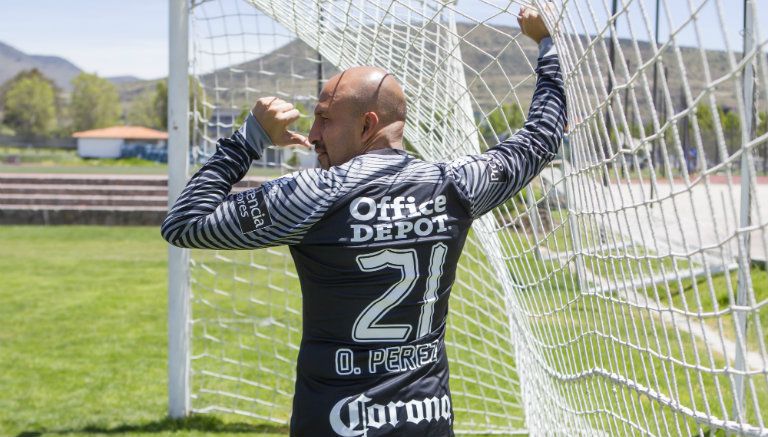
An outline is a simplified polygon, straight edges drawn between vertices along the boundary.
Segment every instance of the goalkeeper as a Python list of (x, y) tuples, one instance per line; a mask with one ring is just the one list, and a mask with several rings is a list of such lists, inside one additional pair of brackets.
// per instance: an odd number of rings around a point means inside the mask
[[(286, 129), (300, 114), (292, 105), (276, 98), (259, 98), (243, 126), (231, 136), (219, 140), (216, 153), (191, 179), (162, 225), (162, 235), (169, 243), (181, 247), (215, 249), (252, 249), (288, 244), (296, 266), (303, 294), (303, 335), (298, 356), (290, 435), (305, 437), (346, 436), (453, 436), (453, 415), (444, 337), (449, 297), (457, 265), (471, 223), (518, 192), (554, 158), (562, 138), (566, 117), (566, 105), (559, 59), (542, 19), (534, 9), (522, 8), (518, 20), (523, 33), (539, 43), (538, 80), (525, 127), (487, 152), (444, 163), (425, 162), (407, 155), (402, 144), (406, 109), (404, 92), (393, 77), (378, 67), (354, 67), (331, 78), (322, 89), (308, 139)], [(265, 146), (314, 145), (321, 168), (299, 171), (238, 194), (229, 194), (233, 185), (245, 176), (253, 160), (261, 159)]]

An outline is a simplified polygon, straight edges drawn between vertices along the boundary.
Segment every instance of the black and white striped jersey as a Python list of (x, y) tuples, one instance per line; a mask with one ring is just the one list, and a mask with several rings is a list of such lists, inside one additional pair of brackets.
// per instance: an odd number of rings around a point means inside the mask
[(448, 299), (459, 259), (471, 222), (519, 192), (555, 156), (562, 138), (566, 117), (565, 97), (559, 61), (549, 41), (544, 43), (537, 67), (538, 81), (525, 127), (487, 152), (443, 163), (424, 162), (394, 148), (369, 152), (328, 170), (312, 169), (293, 173), (239, 194), (230, 194), (232, 185), (244, 177), (254, 159), (259, 159), (269, 140), (252, 115), (232, 137), (219, 140), (216, 153), (191, 179), (162, 225), (162, 236), (172, 244), (183, 247), (215, 249), (252, 249), (288, 244), (296, 266), (303, 293), (303, 334), (298, 359), (291, 436), (452, 436), (453, 413), (448, 382), (448, 367), (444, 343)]

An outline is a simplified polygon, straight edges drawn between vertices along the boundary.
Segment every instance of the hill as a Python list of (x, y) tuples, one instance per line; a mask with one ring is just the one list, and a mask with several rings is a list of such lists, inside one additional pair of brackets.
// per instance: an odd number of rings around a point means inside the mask
[(21, 71), (33, 69), (37, 69), (50, 79), (60, 88), (65, 91), (71, 90), (71, 80), (83, 71), (71, 62), (63, 58), (55, 56), (37, 55), (29, 55), (9, 45), (0, 42), (0, 85)]
[[(520, 101), (525, 104), (532, 94), (535, 83), (531, 75), (531, 65), (535, 65), (537, 50), (534, 44), (527, 41), (518, 45), (509, 43), (508, 35), (518, 34), (516, 28), (499, 26), (494, 30), (458, 22), (457, 31), (465, 39), (461, 45), (462, 58), (467, 65), (465, 72), (475, 97), (482, 106), (496, 102), (491, 94), (497, 97), (505, 95), (513, 87)], [(301, 41), (295, 40), (259, 58), (218, 70), (214, 73), (205, 74), (201, 78), (206, 87), (213, 88), (214, 76), (221, 99), (252, 97), (262, 90), (269, 92), (276, 89), (292, 95), (304, 96), (316, 94), (316, 52)], [(685, 73), (690, 89), (694, 96), (704, 90), (706, 85), (705, 71), (702, 53), (706, 59), (706, 65), (713, 79), (725, 77), (730, 69), (727, 52), (686, 47), (679, 47), (679, 55), (668, 49), (662, 57), (666, 70), (664, 74), (669, 96), (675, 107), (681, 106), (683, 99), (682, 67), (686, 69)], [(636, 66), (647, 63), (653, 58), (653, 47), (647, 42), (621, 39), (618, 50), (629, 62), (631, 71), (636, 70)], [(714, 90), (719, 104), (732, 107), (736, 105), (733, 88), (726, 83)], [(590, 54), (587, 61), (594, 72), (596, 64), (606, 76), (608, 61), (604, 51), (596, 46), (594, 60)], [(635, 90), (641, 111), (648, 110), (647, 96), (643, 94), (644, 82), (640, 80), (635, 83)], [(620, 57), (617, 52), (617, 84), (623, 83), (623, 71), (618, 65)], [(326, 77), (338, 71), (326, 62), (324, 66)], [(590, 73), (582, 62), (583, 75), (589, 86)], [(580, 36), (572, 38), (574, 42), (580, 38), (583, 46), (587, 46), (589, 37)], [(652, 81), (652, 67), (646, 69), (646, 80)], [(477, 71), (481, 71), (485, 84), (475, 80)], [(243, 77), (248, 74), (248, 90), (243, 90)], [(663, 82), (661, 71), (659, 77), (660, 90)], [(597, 86), (600, 82), (595, 78), (591, 78)], [(233, 96), (227, 95), (227, 89), (231, 89)]]
[[(476, 102), (486, 111), (493, 107), (502, 96), (506, 96), (504, 103), (520, 102), (525, 108), (532, 94), (535, 83), (531, 70), (537, 55), (537, 49), (533, 43), (527, 41), (511, 45), (508, 36), (519, 33), (515, 27), (496, 26), (496, 30), (457, 22), (457, 33), (463, 36), (461, 47), (462, 58), (467, 65), (465, 72)], [(259, 96), (276, 93), (296, 97), (300, 100), (309, 100), (317, 94), (317, 56), (316, 51), (298, 39), (293, 41), (263, 56), (202, 75), (200, 79), (209, 92), (214, 90), (220, 101), (245, 108)], [(730, 69), (727, 52), (679, 46), (679, 51), (667, 50), (662, 57), (666, 70), (659, 73), (659, 90), (669, 89), (668, 98), (676, 109), (682, 108), (684, 99), (682, 68), (694, 98), (706, 88), (705, 66), (713, 80), (727, 76)], [(629, 61), (631, 71), (635, 71), (637, 65), (646, 64), (653, 58), (653, 48), (649, 42), (620, 39), (616, 58), (618, 63), (622, 56)], [(600, 43), (594, 45), (593, 51), (580, 66), (585, 87), (599, 87), (601, 79), (593, 76), (597, 65), (604, 76), (601, 81), (607, 81), (608, 59)], [(650, 65), (636, 82), (634, 87), (639, 110), (647, 122), (651, 107), (648, 94), (644, 93), (646, 80), (650, 87), (653, 75)], [(153, 91), (156, 81), (120, 83), (121, 99), (131, 101), (143, 93)], [(734, 108), (737, 104), (732, 85), (726, 81), (713, 90), (719, 105)], [(584, 48), (593, 37), (575, 36), (570, 38), (573, 44), (580, 40)], [(324, 61), (325, 78), (339, 71)], [(590, 94), (593, 106), (605, 97), (599, 91)], [(616, 66), (617, 84), (623, 84), (623, 69)], [(482, 71), (482, 81), (474, 80), (477, 71)], [(632, 119), (631, 100), (630, 107), (624, 109)]]
[[(7, 44), (0, 42), (0, 85), (10, 79), (23, 70), (37, 69), (54, 82), (56, 86), (65, 92), (71, 91), (72, 87), (71, 80), (83, 71), (72, 62), (62, 57), (46, 55), (31, 55), (23, 52)], [(134, 76), (123, 76), (107, 77), (106, 79), (117, 85), (139, 83), (144, 81)]]

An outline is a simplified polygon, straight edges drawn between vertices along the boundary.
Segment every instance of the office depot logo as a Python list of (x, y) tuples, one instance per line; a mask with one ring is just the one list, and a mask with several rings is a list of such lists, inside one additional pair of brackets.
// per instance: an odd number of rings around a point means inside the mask
[(450, 229), (445, 223), (448, 217), (446, 213), (446, 206), (447, 200), (445, 195), (441, 195), (420, 203), (412, 196), (405, 197), (401, 196), (396, 197), (384, 196), (377, 201), (368, 197), (360, 197), (353, 200), (349, 206), (350, 215), (359, 222), (351, 225), (352, 233), (351, 242), (386, 241), (428, 236), (438, 233), (446, 232)]

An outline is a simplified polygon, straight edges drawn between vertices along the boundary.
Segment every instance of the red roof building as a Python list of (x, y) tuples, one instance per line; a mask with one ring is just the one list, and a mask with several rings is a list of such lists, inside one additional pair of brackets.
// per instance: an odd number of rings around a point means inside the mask
[(76, 132), (72, 136), (77, 139), (78, 147), (78, 155), (87, 158), (119, 158), (125, 146), (133, 144), (152, 144), (164, 146), (168, 138), (167, 132), (157, 130), (141, 126), (115, 126), (105, 128)]

